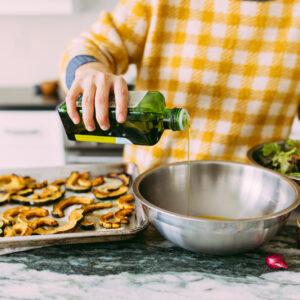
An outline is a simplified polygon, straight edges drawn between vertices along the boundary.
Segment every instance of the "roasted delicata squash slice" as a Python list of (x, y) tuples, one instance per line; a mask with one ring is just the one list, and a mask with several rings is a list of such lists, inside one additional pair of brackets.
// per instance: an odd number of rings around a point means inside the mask
[(45, 229), (44, 229), (40, 227), (35, 230), (34, 229), (34, 234), (40, 234), (38, 235), (45, 234), (53, 234), (64, 233), (69, 232), (74, 230), (79, 222), (84, 218), (84, 210), (82, 209), (76, 209), (72, 211), (69, 218), (69, 221), (65, 224), (49, 230)]
[(93, 203), (94, 199), (93, 199), (86, 197), (77, 197), (73, 196), (62, 200), (53, 206), (52, 214), (55, 218), (56, 217), (60, 218), (64, 216), (64, 209), (72, 205), (77, 204), (88, 205)]
[(32, 194), (33, 193), (33, 189), (29, 188), (27, 188), (22, 190), (21, 190), (16, 193), (18, 195), (27, 196)]
[(93, 187), (101, 185), (105, 183), (105, 181), (104, 176), (100, 176), (96, 177), (96, 178), (92, 180), (92, 185)]
[(81, 220), (80, 227), (81, 228), (84, 230), (95, 230), (96, 228), (96, 223), (94, 222), (90, 222), (84, 219), (82, 222)]
[(4, 229), (4, 237), (11, 237), (16, 236), (15, 231), (8, 226), (7, 225)]
[(92, 191), (96, 198), (100, 200), (105, 200), (114, 199), (119, 197), (127, 193), (128, 191), (128, 187), (126, 186), (121, 186), (115, 190), (111, 191), (109, 187), (103, 188), (94, 188)]
[(2, 221), (0, 221), (0, 236), (1, 238), (4, 234), (4, 231), (5, 223)]
[(90, 176), (90, 172), (82, 172), (84, 173), (80, 173), (80, 177), (81, 179), (85, 179), (85, 180), (89, 179)]
[(33, 208), (29, 210), (23, 212), (18, 215), (18, 222), (21, 223), (30, 223), (30, 218), (39, 217), (45, 217), (49, 215), (49, 211), (47, 209), (38, 207), (39, 208)]
[(14, 231), (19, 234), (21, 235), (19, 236), (27, 236), (32, 235), (33, 231), (31, 227), (26, 223), (19, 223), (19, 222), (14, 225), (13, 226)]
[(46, 179), (45, 181), (37, 183), (34, 182), (30, 183), (27, 184), (27, 187), (33, 189), (40, 189), (48, 185), (48, 181)]
[(66, 183), (66, 179), (58, 179), (50, 183), (51, 186), (58, 186), (62, 185)]
[(47, 216), (46, 217), (42, 217), (32, 221), (27, 224), (34, 230), (39, 227), (44, 226), (58, 226), (58, 221), (51, 217)]
[(134, 199), (134, 198), (133, 194), (129, 193), (131, 194), (124, 195), (118, 198), (117, 200), (117, 204), (120, 209), (128, 208), (130, 209), (134, 209), (134, 205), (128, 202), (132, 202)]
[(131, 181), (131, 176), (129, 174), (125, 173), (109, 173), (107, 176), (107, 177), (112, 178), (117, 178), (121, 180), (123, 185), (129, 186)]
[(114, 218), (114, 213), (110, 212), (105, 214), (104, 214), (100, 216), (99, 220), (99, 224), (105, 228), (107, 229), (114, 228), (120, 228), (121, 225), (120, 222), (112, 221), (114, 222), (108, 221), (113, 218)]
[(115, 219), (119, 222), (121, 223), (128, 224), (129, 222), (129, 218), (127, 217), (131, 215), (133, 210), (128, 208), (124, 208), (126, 209), (122, 209), (118, 211), (114, 214)]
[(83, 210), (84, 208), (85, 213), (87, 213), (97, 210), (106, 208), (110, 208), (112, 207), (112, 203), (110, 202), (98, 202), (94, 204), (84, 205), (82, 205)]
[(63, 197), (65, 192), (63, 191), (59, 191), (57, 192), (56, 192), (51, 196), (44, 198), (38, 198), (36, 199), (35, 197), (31, 198), (26, 197), (19, 195), (12, 195), (11, 197), (11, 201), (17, 203), (21, 203), (25, 205), (34, 205), (38, 206), (47, 205), (58, 201)]
[(70, 176), (70, 177), (67, 178), (65, 185), (67, 190), (80, 193), (83, 192), (89, 192), (92, 186), (92, 182), (87, 180), (83, 174), (85, 174), (86, 173), (81, 174), (78, 172), (72, 172)]
[(1, 175), (0, 178), (0, 192), (17, 192), (21, 190), (26, 187), (26, 184), (23, 178), (14, 174), (9, 174), (11, 175)]
[(39, 196), (37, 197), (40, 199), (49, 197), (53, 195), (58, 192), (60, 192), (60, 187), (57, 185), (49, 185), (48, 187), (44, 188), (40, 194), (34, 194)]
[(12, 225), (16, 223), (14, 216), (19, 215), (19, 214), (30, 210), (30, 208), (25, 206), (17, 206), (19, 207), (14, 207), (10, 208), (3, 212), (2, 217), (2, 221), (7, 225)]
[(7, 192), (0, 192), (0, 205), (1, 205), (5, 204), (9, 202), (11, 197), (11, 193)]
[(85, 187), (91, 187), (92, 184), (91, 181), (88, 180), (90, 176), (90, 173), (88, 172), (84, 172), (79, 175), (78, 182), (77, 180), (78, 185)]
[(33, 178), (29, 176), (25, 176), (24, 178), (23, 176), (23, 179), (27, 188), (28, 184), (31, 184), (36, 182), (37, 181)]

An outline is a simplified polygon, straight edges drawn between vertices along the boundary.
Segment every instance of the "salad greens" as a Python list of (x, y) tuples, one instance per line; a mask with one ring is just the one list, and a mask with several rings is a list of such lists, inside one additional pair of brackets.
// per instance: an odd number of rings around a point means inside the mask
[(289, 176), (300, 177), (300, 141), (295, 140), (288, 138), (282, 143), (272, 142), (264, 145), (261, 151), (260, 160), (263, 166), (273, 169), (281, 173)]

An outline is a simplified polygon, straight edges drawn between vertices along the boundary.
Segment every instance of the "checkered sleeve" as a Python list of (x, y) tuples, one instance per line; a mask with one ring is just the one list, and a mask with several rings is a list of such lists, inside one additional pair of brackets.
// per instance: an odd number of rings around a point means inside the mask
[(150, 4), (144, 0), (122, 0), (117, 6), (112, 13), (104, 11), (100, 13), (98, 18), (95, 23), (91, 26), (90, 30), (71, 40), (62, 58), (61, 65), (61, 82), (64, 89), (67, 90), (71, 83), (66, 84), (66, 80), (74, 75), (66, 73), (70, 70), (74, 73), (74, 68), (70, 68), (69, 63), (74, 62), (74, 58), (86, 56), (93, 58), (107, 66), (114, 74), (122, 74), (126, 72), (129, 64), (137, 64), (141, 59), (144, 47), (150, 15)]

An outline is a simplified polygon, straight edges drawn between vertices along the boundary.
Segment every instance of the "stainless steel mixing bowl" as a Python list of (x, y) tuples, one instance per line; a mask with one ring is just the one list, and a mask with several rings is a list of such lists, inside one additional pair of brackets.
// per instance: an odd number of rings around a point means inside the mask
[[(299, 198), (297, 185), (287, 178), (273, 171), (257, 166), (239, 163), (215, 161), (191, 161), (190, 166), (190, 204), (188, 213), (188, 162), (170, 164), (149, 170), (138, 176), (133, 185), (137, 208), (145, 213), (156, 229), (168, 240), (179, 246), (192, 251), (215, 254), (232, 254), (254, 249), (274, 236), (277, 232), (286, 222), (290, 214), (299, 204)], [(199, 216), (217, 216), (231, 219), (226, 220), (199, 218)]]

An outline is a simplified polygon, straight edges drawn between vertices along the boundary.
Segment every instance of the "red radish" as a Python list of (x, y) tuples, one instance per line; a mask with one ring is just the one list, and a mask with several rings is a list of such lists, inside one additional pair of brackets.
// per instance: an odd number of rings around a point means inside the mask
[(285, 258), (282, 255), (278, 254), (273, 254), (266, 257), (266, 262), (268, 266), (274, 269), (278, 269), (282, 268), (287, 269), (288, 267), (285, 262)]

